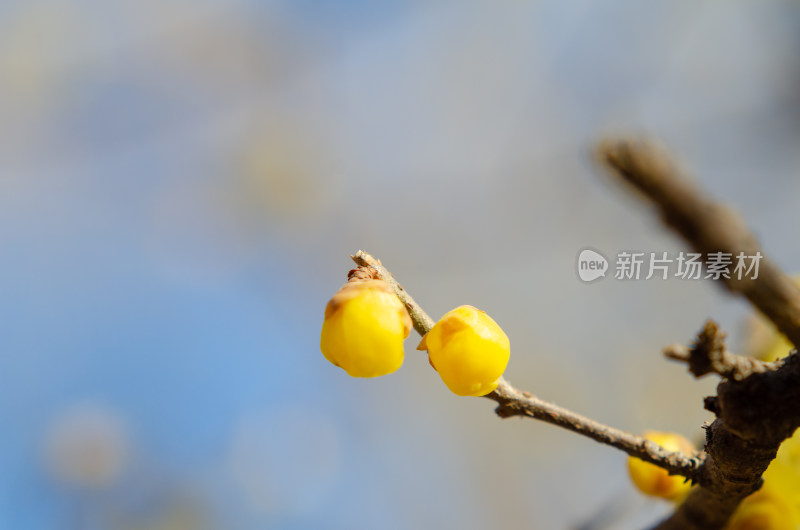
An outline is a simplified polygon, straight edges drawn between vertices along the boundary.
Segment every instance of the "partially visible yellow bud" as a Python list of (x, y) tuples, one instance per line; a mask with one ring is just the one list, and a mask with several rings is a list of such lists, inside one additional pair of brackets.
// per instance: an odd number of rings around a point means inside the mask
[(790, 353), (794, 347), (782, 334), (779, 334), (770, 348), (766, 351), (762, 353), (762, 359), (769, 362), (784, 358)]
[(744, 499), (729, 521), (726, 530), (785, 530), (800, 528), (800, 430), (783, 442), (775, 458), (770, 464), (763, 476), (764, 480), (762, 487), (755, 493)]
[(800, 437), (797, 433), (782, 443), (776, 457), (770, 464), (763, 476), (765, 481), (762, 487), (759, 491), (780, 492), (800, 500)]
[[(648, 495), (660, 497), (673, 501), (681, 501), (692, 485), (683, 477), (678, 475), (669, 475), (667, 471), (653, 464), (645, 462), (635, 457), (629, 457), (628, 462), (629, 473), (634, 484), (640, 491)], [(678, 434), (667, 432), (647, 431), (642, 435), (647, 439), (653, 441), (669, 451), (678, 451), (690, 454), (694, 452), (694, 447), (687, 439)]]
[(727, 524), (724, 530), (795, 530), (797, 526), (797, 516), (789, 505), (785, 503), (781, 497), (764, 492), (758, 491), (743, 500)]
[(352, 377), (376, 377), (394, 372), (402, 365), (404, 358), (403, 340), (408, 336), (412, 323), (407, 311), (388, 284), (381, 280), (359, 280), (349, 282), (342, 287), (327, 304), (321, 334), (320, 347), (323, 354), (330, 362), (343, 369)]
[(453, 393), (463, 396), (483, 396), (494, 390), (508, 363), (510, 355), (510, 346), (509, 339), (497, 323), (485, 313), (471, 306), (463, 305), (445, 314), (423, 338), (417, 349), (428, 351), (430, 363), (437, 370), (445, 384)]

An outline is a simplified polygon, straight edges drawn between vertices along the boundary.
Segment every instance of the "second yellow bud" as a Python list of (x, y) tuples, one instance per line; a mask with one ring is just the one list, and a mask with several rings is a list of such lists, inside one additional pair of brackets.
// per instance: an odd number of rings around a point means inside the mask
[(428, 351), (430, 363), (437, 370), (443, 381), (452, 392), (461, 396), (482, 396), (494, 391), (507, 365), (510, 355), (510, 346), (509, 339), (497, 323), (484, 312), (465, 304), (445, 314), (423, 338), (417, 349)]

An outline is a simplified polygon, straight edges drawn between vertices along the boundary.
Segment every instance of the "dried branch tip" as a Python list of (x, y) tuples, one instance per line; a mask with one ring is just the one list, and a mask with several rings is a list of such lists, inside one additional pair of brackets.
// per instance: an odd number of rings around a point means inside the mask
[(380, 277), (377, 270), (369, 266), (361, 266), (356, 268), (349, 271), (347, 276), (348, 282), (357, 281), (367, 280), (380, 279)]
[(725, 378), (737, 381), (742, 381), (753, 374), (777, 370), (782, 363), (768, 363), (747, 357), (734, 355), (728, 352), (724, 343), (725, 335), (714, 321), (708, 320), (697, 336), (690, 348), (680, 345), (671, 345), (666, 347), (663, 352), (667, 358), (686, 363), (690, 371), (695, 377), (699, 378), (710, 373), (715, 373)]

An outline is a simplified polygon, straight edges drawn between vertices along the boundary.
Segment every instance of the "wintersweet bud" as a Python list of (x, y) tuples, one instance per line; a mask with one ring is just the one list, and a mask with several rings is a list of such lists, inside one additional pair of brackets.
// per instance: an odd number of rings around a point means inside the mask
[[(681, 501), (690, 488), (690, 483), (681, 475), (669, 475), (666, 470), (655, 465), (634, 457), (629, 457), (628, 462), (629, 473), (634, 484), (640, 491), (648, 495), (659, 497), (674, 501)], [(694, 447), (687, 439), (678, 434), (668, 432), (646, 431), (643, 437), (658, 444), (668, 451), (678, 451), (686, 453), (694, 453)]]
[[(770, 464), (763, 477), (764, 481), (762, 487), (755, 493), (743, 501), (732, 518), (740, 526), (730, 526), (738, 530), (746, 528), (761, 528), (776, 529), (800, 527), (800, 430), (791, 437), (782, 443), (776, 457)], [(756, 522), (764, 524), (757, 527)], [(745, 521), (751, 526), (745, 526)]]
[(798, 526), (797, 515), (790, 505), (788, 505), (782, 497), (765, 491), (758, 491), (742, 501), (727, 524), (724, 530), (795, 530)]
[(468, 305), (464, 305), (452, 310), (444, 315), (422, 339), (417, 349), (428, 351), (430, 364), (436, 369), (443, 381), (452, 392), (461, 396), (482, 396), (494, 391), (508, 363), (510, 354), (510, 346), (509, 339), (497, 323), (484, 312)]
[(327, 303), (321, 334), (320, 347), (325, 359), (345, 370), (351, 377), (376, 377), (394, 372), (402, 365), (404, 358), (403, 340), (409, 335), (412, 323), (407, 311), (388, 284), (379, 279), (349, 281)]
[(768, 362), (772, 362), (787, 356), (791, 352), (794, 347), (783, 334), (779, 333), (772, 324), (764, 321), (763, 317), (759, 316), (753, 324), (750, 340), (750, 349), (752, 356), (760, 360)]

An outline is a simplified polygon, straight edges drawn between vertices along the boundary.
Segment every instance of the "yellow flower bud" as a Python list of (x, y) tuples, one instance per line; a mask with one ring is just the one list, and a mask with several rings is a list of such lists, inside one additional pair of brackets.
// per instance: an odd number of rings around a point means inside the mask
[(388, 284), (381, 280), (360, 280), (348, 282), (337, 292), (327, 304), (321, 334), (320, 347), (325, 358), (354, 377), (376, 377), (394, 372), (402, 365), (404, 357), (403, 340), (408, 336), (412, 323), (407, 311)]
[[(765, 482), (758, 491), (744, 500), (735, 513), (731, 521), (736, 521), (738, 526), (730, 526), (738, 530), (749, 528), (767, 528), (771, 529), (794, 528), (800, 525), (800, 431), (783, 442), (775, 458), (770, 464), (763, 477)], [(763, 525), (757, 527), (756, 522)], [(751, 525), (746, 527), (745, 522)]]
[(430, 364), (437, 370), (445, 384), (453, 393), (463, 396), (480, 396), (488, 394), (494, 390), (508, 363), (510, 354), (510, 346), (509, 339), (497, 323), (485, 313), (471, 306), (465, 305), (457, 308), (445, 314), (423, 338), (417, 349), (428, 351)]
[[(628, 462), (629, 473), (634, 484), (640, 491), (648, 495), (660, 497), (674, 501), (681, 501), (689, 490), (691, 486), (682, 475), (669, 475), (667, 471), (653, 464), (645, 462), (635, 457), (629, 457)], [(692, 453), (694, 449), (692, 444), (684, 437), (675, 433), (652, 431), (646, 431), (643, 436), (647, 439), (653, 441), (669, 451), (680, 451), (686, 453)]]
[(797, 526), (797, 515), (781, 497), (760, 491), (758, 491), (743, 500), (727, 524), (724, 530), (795, 530)]
[[(788, 340), (773, 327), (761, 336), (757, 338), (762, 341), (754, 347), (753, 356), (760, 360), (767, 362), (772, 362), (785, 357), (790, 353), (794, 347)], [(762, 324), (765, 326), (770, 326), (770, 324)]]

